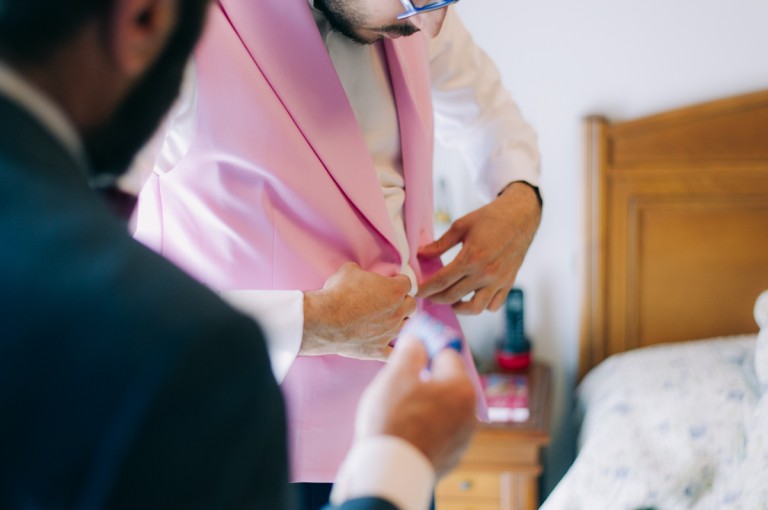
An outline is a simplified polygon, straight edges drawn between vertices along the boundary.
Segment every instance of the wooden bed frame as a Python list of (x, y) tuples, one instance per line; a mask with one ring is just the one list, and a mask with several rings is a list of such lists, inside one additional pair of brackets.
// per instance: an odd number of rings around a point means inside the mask
[(633, 121), (613, 123), (599, 116), (586, 118), (586, 270), (580, 352), (580, 377), (611, 354), (654, 344), (758, 331), (751, 312), (757, 294), (768, 288), (768, 91), (688, 107)]

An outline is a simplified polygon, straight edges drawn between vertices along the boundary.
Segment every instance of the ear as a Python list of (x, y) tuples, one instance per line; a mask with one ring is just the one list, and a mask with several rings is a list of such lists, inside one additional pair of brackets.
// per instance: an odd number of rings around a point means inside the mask
[(171, 33), (176, 26), (178, 2), (184, 0), (114, 0), (111, 18), (111, 28), (109, 36), (111, 52), (117, 65), (126, 76), (134, 78), (140, 75), (149, 68), (165, 47)]

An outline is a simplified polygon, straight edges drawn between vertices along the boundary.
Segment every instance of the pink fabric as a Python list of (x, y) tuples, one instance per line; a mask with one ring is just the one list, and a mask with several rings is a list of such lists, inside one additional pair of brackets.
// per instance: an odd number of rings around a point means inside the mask
[[(305, 0), (223, 0), (211, 10), (206, 32), (196, 53), (199, 93), (197, 128), (189, 150), (177, 167), (162, 175), (154, 174), (140, 195), (136, 236), (217, 290), (257, 289), (316, 289), (346, 261), (354, 261), (364, 269), (386, 275), (397, 275), (402, 264), (373, 164), (351, 108)], [(293, 482), (331, 482), (351, 444), (356, 406), (361, 392), (380, 368), (382, 363), (327, 356), (297, 358), (282, 385), (288, 407)], [(420, 35), (385, 42), (399, 116), (406, 188), (405, 217), (411, 253), (432, 239), (432, 161), (433, 131), (426, 44)], [(457, 327), (451, 308), (432, 306), (430, 312)], [(436, 270), (435, 261), (428, 262), (429, 270), (414, 258), (411, 262), (418, 276)]]

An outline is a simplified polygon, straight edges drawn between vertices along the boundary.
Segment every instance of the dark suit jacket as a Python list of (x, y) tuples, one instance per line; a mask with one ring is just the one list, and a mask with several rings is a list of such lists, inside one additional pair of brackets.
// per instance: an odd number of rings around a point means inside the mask
[[(290, 508), (283, 401), (272, 375), (264, 343), (257, 325), (223, 304), (217, 296), (129, 237), (125, 225), (110, 213), (102, 197), (88, 188), (85, 172), (45, 128), (24, 111), (0, 96), (0, 508), (5, 509), (229, 509), (278, 510)], [(364, 499), (346, 503), (343, 509), (393, 509), (382, 500)]]

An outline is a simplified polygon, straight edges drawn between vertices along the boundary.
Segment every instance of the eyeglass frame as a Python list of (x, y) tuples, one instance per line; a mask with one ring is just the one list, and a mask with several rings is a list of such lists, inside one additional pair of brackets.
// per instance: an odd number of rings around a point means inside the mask
[(401, 20), (409, 18), (415, 15), (445, 8), (460, 1), (458, 0), (438, 0), (418, 8), (414, 5), (412, 0), (399, 0), (406, 11), (397, 16), (397, 20)]

